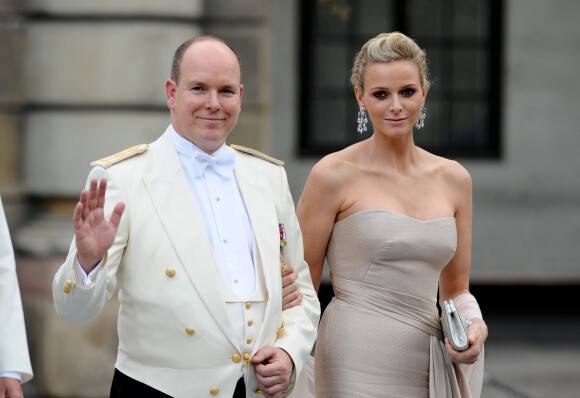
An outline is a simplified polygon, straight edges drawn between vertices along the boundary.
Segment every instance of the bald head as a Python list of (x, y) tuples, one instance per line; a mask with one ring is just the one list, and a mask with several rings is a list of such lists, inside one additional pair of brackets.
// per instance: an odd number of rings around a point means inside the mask
[(205, 35), (206, 36), (201, 36), (190, 39), (180, 45), (175, 52), (173, 58), (171, 70), (171, 74), (170, 78), (177, 84), (179, 84), (180, 70), (182, 62), (184, 55), (189, 48), (195, 45), (203, 43), (212, 43), (217, 44), (223, 46), (231, 51), (236, 58), (240, 69), (240, 78), (241, 76), (241, 62), (239, 56), (231, 46), (223, 40), (219, 38), (213, 36)]

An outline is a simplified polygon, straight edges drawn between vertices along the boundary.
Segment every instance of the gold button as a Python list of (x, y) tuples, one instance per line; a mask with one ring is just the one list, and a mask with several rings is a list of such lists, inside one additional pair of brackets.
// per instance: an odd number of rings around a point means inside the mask
[(193, 328), (189, 327), (186, 327), (188, 328), (185, 328), (186, 333), (190, 335), (192, 335), (196, 332), (195, 331)]
[(71, 280), (67, 280), (65, 284), (64, 291), (67, 294), (71, 292), (72, 285), (72, 281)]
[(232, 356), (232, 360), (234, 363), (238, 363), (241, 362), (242, 358), (242, 356), (238, 353), (234, 353)]
[(247, 343), (249, 344), (254, 340), (250, 337), (247, 338)]
[(215, 395), (219, 393), (220, 389), (217, 387), (213, 387), (210, 391), (209, 390), (210, 394)]
[(283, 264), (285, 265), (281, 266), (281, 272), (284, 273), (287, 269), (288, 265), (287, 264)]
[(243, 359), (247, 361), (250, 359), (250, 354), (247, 352), (246, 351), (243, 355)]
[(284, 332), (284, 328), (282, 327), (280, 327), (277, 331), (276, 333), (278, 336)]
[(245, 309), (250, 309), (252, 304), (249, 302), (247, 302), (245, 306), (247, 308)]
[(260, 388), (259, 387), (253, 392), (256, 394), (262, 394), (262, 392)]
[(248, 326), (252, 326), (253, 322), (253, 320), (251, 319), (247, 322)]
[(171, 278), (175, 276), (176, 272), (175, 269), (171, 268), (166, 269), (166, 272), (165, 272), (167, 276)]

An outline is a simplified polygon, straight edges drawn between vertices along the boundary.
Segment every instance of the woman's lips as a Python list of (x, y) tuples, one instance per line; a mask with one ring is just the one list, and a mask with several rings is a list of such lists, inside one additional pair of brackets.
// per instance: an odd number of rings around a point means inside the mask
[(394, 124), (399, 124), (403, 123), (406, 119), (407, 118), (387, 118), (386, 120), (391, 123)]

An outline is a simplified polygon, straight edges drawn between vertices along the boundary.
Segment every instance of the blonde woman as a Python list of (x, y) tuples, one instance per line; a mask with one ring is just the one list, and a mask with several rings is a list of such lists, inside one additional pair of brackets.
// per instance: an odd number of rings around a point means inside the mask
[[(366, 43), (356, 57), (351, 78), (359, 108), (359, 131), (364, 131), (369, 118), (374, 132), (371, 137), (323, 158), (313, 168), (298, 204), (297, 213), (304, 237), (305, 253), (315, 288), (319, 288), (325, 257), (328, 261), (335, 296), (325, 312), (319, 328), (315, 360), (316, 397), (470, 397), (480, 395), (483, 362), (462, 369), (459, 364), (472, 365), (481, 357), (488, 330), (475, 299), (469, 292), (472, 216), (472, 183), (469, 173), (458, 163), (432, 154), (414, 145), (414, 126), (422, 127), (425, 117), (425, 102), (429, 87), (425, 54), (412, 39), (396, 32), (379, 35)], [(468, 334), (471, 345), (466, 351), (456, 351), (443, 338), (436, 302), (439, 289), (440, 301), (454, 299), (461, 313), (472, 319)]]

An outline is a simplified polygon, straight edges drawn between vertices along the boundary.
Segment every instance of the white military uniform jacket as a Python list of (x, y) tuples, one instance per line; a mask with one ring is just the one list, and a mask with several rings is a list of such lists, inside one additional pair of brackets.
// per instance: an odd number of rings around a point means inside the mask
[(16, 271), (15, 260), (9, 232), (1, 200), (0, 198), (0, 374), (7, 372), (21, 373), (21, 382), (26, 382), (32, 378), (32, 370), (29, 355), (22, 305)]
[[(74, 240), (68, 256), (54, 278), (53, 291), (55, 306), (60, 318), (70, 322), (92, 320), (119, 286), (120, 308), (118, 323), (119, 344), (116, 368), (129, 376), (174, 397), (231, 397), (242, 368), (249, 362), (240, 359), (242, 353), (228, 317), (225, 300), (218, 286), (221, 276), (192, 193), (168, 130), (145, 150), (106, 168), (94, 167), (88, 179), (106, 177), (108, 181), (105, 210), (107, 218), (117, 202), (124, 201), (126, 206), (117, 235), (103, 266), (96, 274), (92, 287), (86, 289), (76, 283), (73, 267), (77, 255)], [(315, 340), (320, 308), (303, 255), (302, 238), (283, 167), (246, 153), (236, 151), (234, 170), (254, 232), (254, 262), (263, 270), (267, 296), (263, 324), (258, 326), (252, 357), (261, 347), (270, 345), (282, 348), (292, 357), (295, 365), (295, 376), (302, 368)], [(298, 283), (304, 295), (303, 304), (286, 311), (281, 310), (281, 276), (279, 223), (284, 223), (287, 235), (284, 260), (298, 272)], [(253, 366), (249, 366), (250, 371), (246, 386), (248, 397), (253, 396), (258, 387)]]

